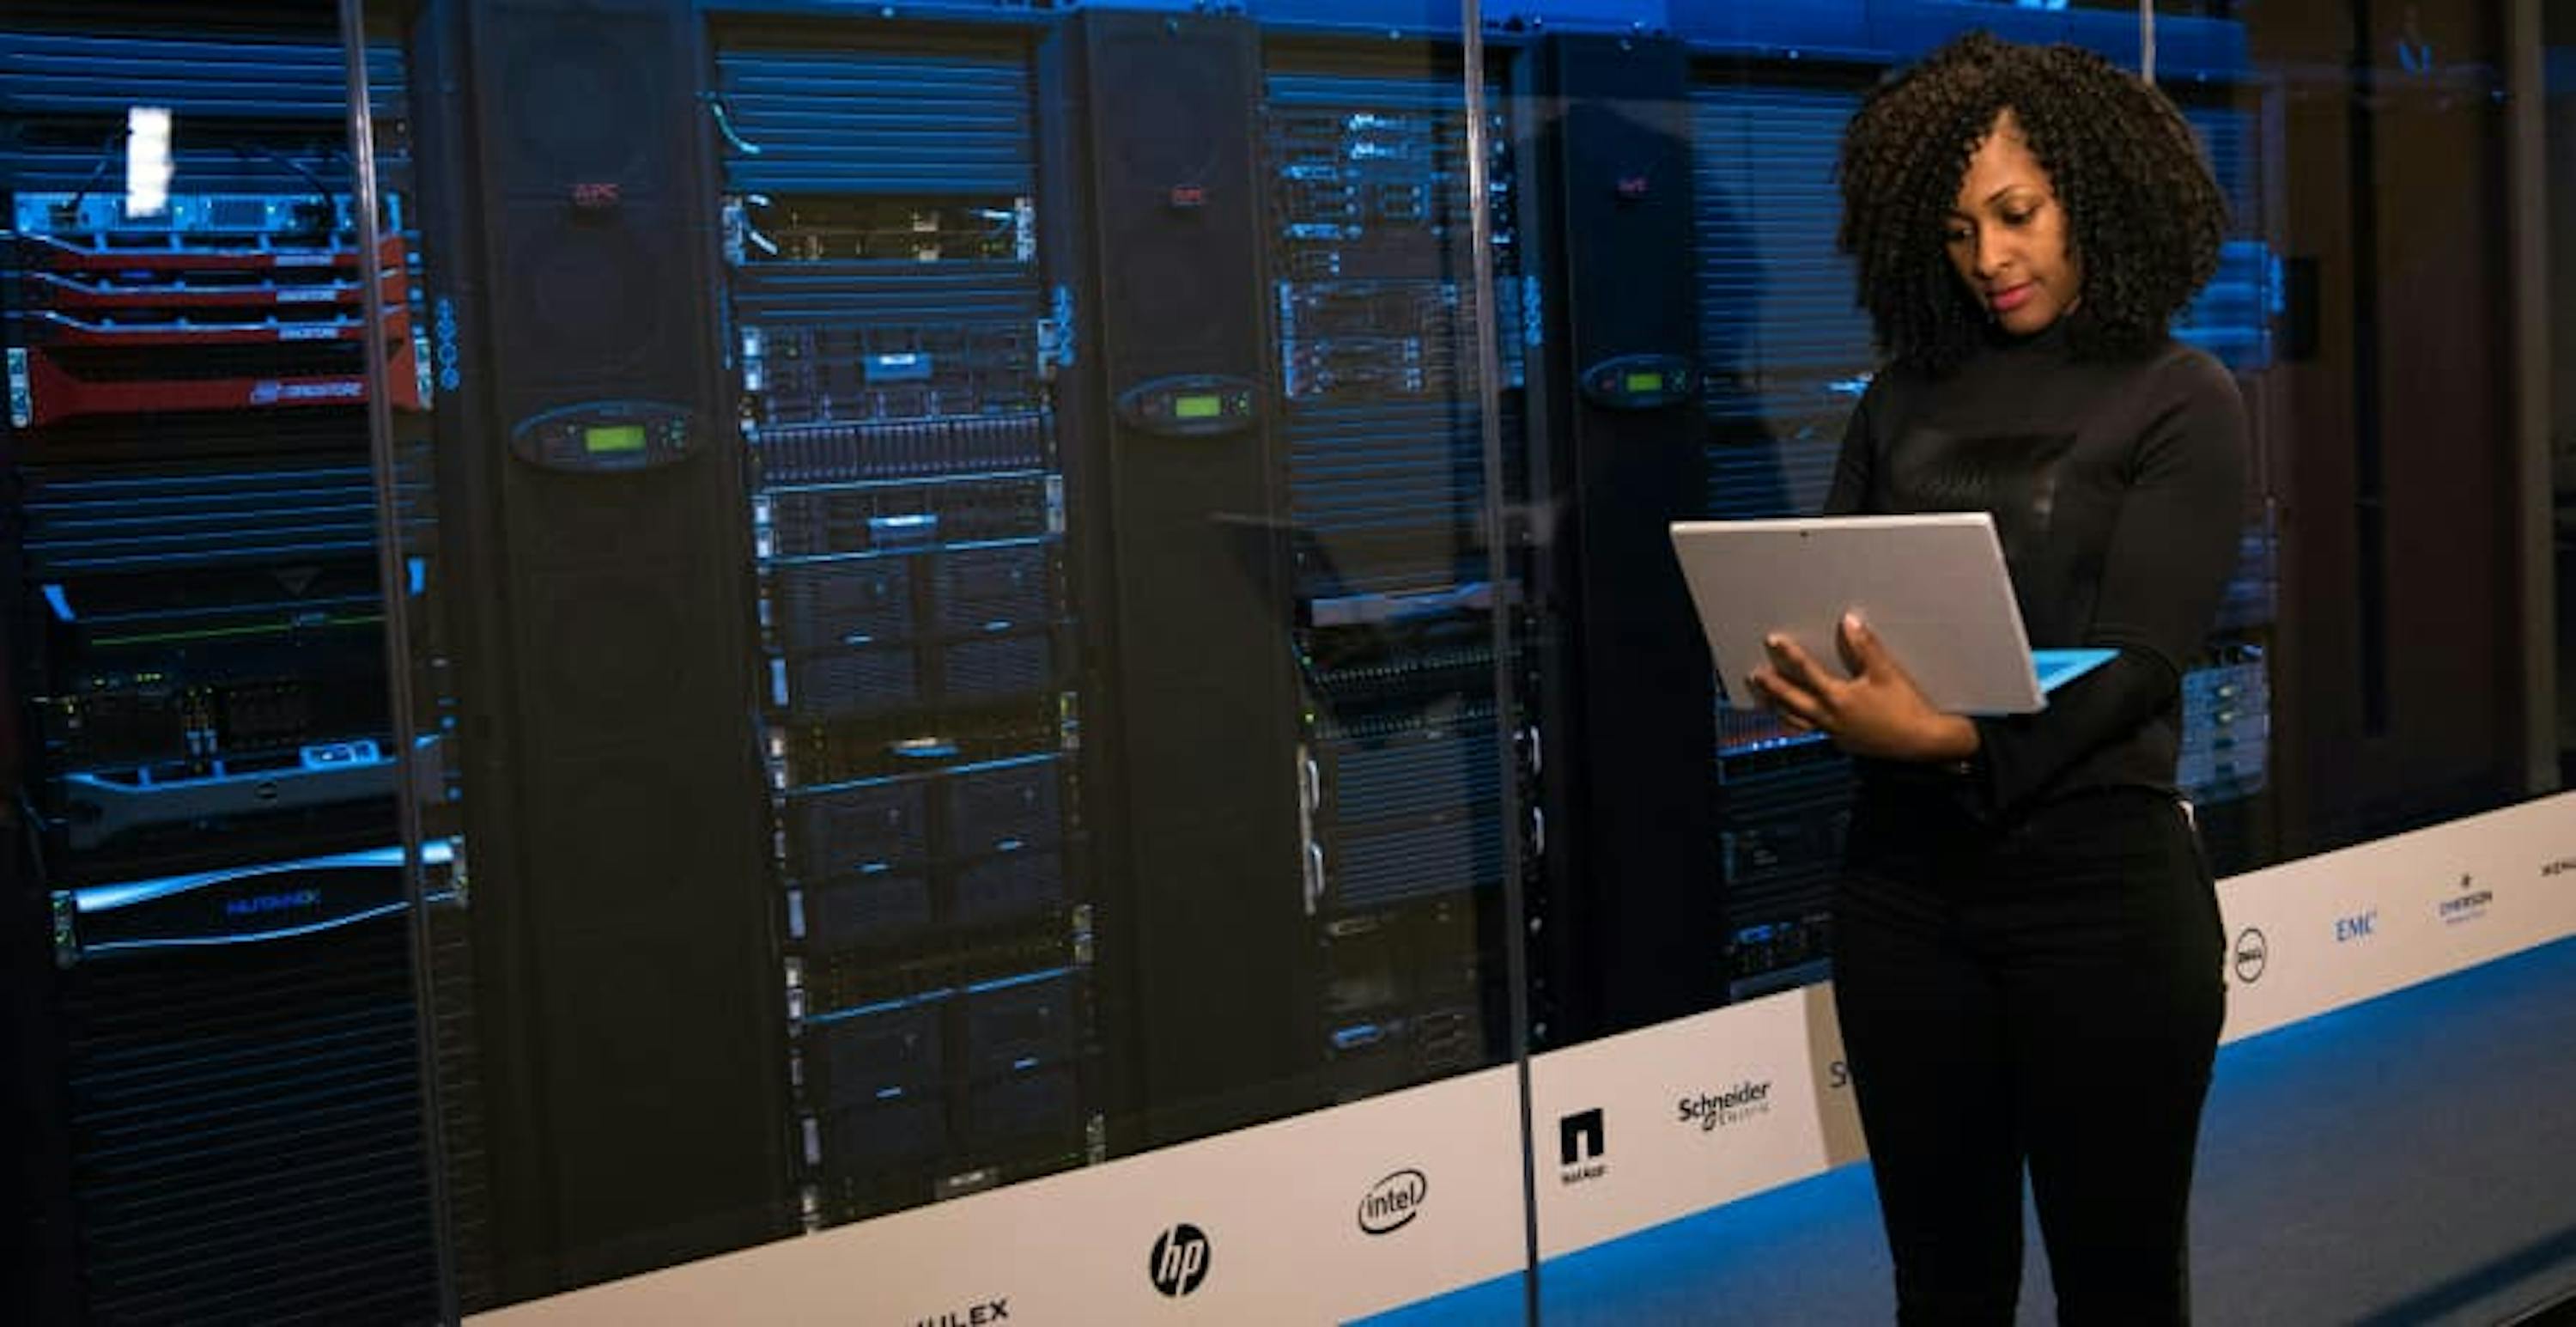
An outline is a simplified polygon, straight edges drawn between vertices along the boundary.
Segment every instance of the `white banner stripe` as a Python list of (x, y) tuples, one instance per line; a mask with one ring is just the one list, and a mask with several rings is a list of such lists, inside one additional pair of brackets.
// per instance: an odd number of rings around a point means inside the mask
[[(1523, 1262), (1514, 1071), (1503, 1067), (1144, 1155), (479, 1315), (476, 1325), (818, 1323), (945, 1327), (1116, 1322), (1332, 1323), (1387, 1310), (1517, 1272)], [(1543, 1257), (1573, 1252), (1813, 1175), (1866, 1154), (1845, 1080), (1829, 988), (1817, 985), (1537, 1056), (1531, 1066)], [(2228, 1040), (2250, 1036), (2576, 934), (2576, 794), (2566, 794), (2222, 881), (2218, 892), (2230, 939)], [(1199, 1273), (1185, 1295), (1161, 1294), (1153, 1273)], [(1169, 1240), (1185, 1224), (1203, 1241)], [(1157, 1268), (1156, 1249), (1180, 1248)]]

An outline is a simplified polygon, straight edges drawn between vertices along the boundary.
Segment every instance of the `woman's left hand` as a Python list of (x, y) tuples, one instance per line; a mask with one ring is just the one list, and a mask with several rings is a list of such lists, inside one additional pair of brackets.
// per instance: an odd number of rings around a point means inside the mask
[(1824, 732), (1849, 754), (1899, 761), (1925, 762), (1967, 759), (1980, 747), (1976, 728), (1966, 719), (1934, 709), (1891, 653), (1855, 614), (1845, 614), (1836, 637), (1839, 651), (1851, 676), (1847, 681), (1833, 677), (1787, 636), (1775, 635), (1766, 640), (1772, 664), (1754, 671), (1747, 680), (1755, 693), (1796, 728)]

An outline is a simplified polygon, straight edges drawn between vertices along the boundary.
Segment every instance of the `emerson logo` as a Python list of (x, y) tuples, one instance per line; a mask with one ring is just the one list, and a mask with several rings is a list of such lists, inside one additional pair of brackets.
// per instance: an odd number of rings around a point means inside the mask
[(2234, 973), (2242, 984), (2252, 984), (2261, 978), (2268, 962), (2268, 945), (2264, 934), (2257, 928), (2247, 928), (2238, 935), (2232, 951)]
[(1420, 1213), (1427, 1196), (1427, 1177), (1419, 1169), (1404, 1169), (1384, 1177), (1365, 1193), (1358, 1206), (1357, 1219), (1361, 1231), (1373, 1236), (1389, 1234), (1411, 1223)]
[(1189, 1223), (1178, 1223), (1161, 1233), (1154, 1244), (1149, 1259), (1149, 1272), (1155, 1288), (1167, 1297), (1178, 1298), (1191, 1294), (1203, 1284), (1209, 1272), (1211, 1247), (1209, 1239), (1200, 1229)]
[(2473, 875), (2465, 873), (2459, 879), (2455, 891), (2437, 904), (2437, 916), (2446, 926), (2475, 920), (2483, 915), (2494, 897), (2493, 890), (2477, 887)]
[(1695, 1123), (1701, 1132), (1708, 1133), (1724, 1126), (1738, 1124), (1769, 1113), (1771, 1108), (1768, 1098), (1772, 1085), (1769, 1081), (1755, 1082), (1747, 1080), (1724, 1092), (1678, 1098), (1677, 1121), (1687, 1124)]
[(1560, 1118), (1560, 1183), (1571, 1185), (1595, 1179), (1606, 1173), (1606, 1162), (1601, 1160), (1606, 1151), (1606, 1124), (1603, 1109), (1595, 1108)]

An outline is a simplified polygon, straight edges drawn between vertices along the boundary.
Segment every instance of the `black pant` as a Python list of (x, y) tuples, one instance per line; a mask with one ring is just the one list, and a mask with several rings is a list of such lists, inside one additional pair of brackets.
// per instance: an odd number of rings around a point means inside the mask
[(2020, 1276), (2022, 1175), (2026, 1163), (2064, 1324), (2188, 1322), (2185, 1217), (2198, 1126), (2223, 1013), (2222, 934), (2209, 872), (2179, 803), (2149, 789), (2113, 789), (2067, 796), (1999, 829), (1976, 824), (1926, 799), (1865, 794), (1853, 828), (1852, 868), (1837, 900), (1835, 1002), (1896, 1268), (1900, 1323), (2012, 1323)]

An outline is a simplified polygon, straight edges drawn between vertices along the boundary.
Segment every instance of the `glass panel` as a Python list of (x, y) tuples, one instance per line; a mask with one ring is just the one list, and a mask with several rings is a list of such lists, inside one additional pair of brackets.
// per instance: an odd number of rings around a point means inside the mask
[[(1714, 682), (1651, 662), (1700, 655), (1699, 626), (1661, 540), (1667, 521), (1808, 516), (1824, 509), (1847, 426), (1885, 365), (1849, 258), (1837, 248), (1844, 130), (1874, 88), (1942, 43), (1980, 28), (2019, 42), (2069, 42), (2135, 70), (2142, 60), (2140, 5), (2068, 3), (1691, 4), (1520, 9), (1488, 20), (1545, 115), (1516, 120), (1539, 219), (1524, 228), (1522, 261), (1547, 287), (1547, 350), (1531, 371), (1533, 492), (1553, 504), (1533, 527), (1548, 578), (1539, 634), (1554, 647), (1543, 711), (1551, 767), (1574, 774), (1541, 786), (1550, 870), (1533, 896), (1534, 1153), (1543, 1251), (1551, 1256), (1629, 1231), (1607, 1209), (1690, 1211), (1679, 1181), (1639, 1198), (1635, 1168), (1684, 1128), (1728, 1139), (1728, 1156), (1806, 1146), (1758, 1103), (1793, 1097), (1811, 1067), (1820, 1103), (1847, 1086), (1825, 981), (1856, 799), (1851, 758), (1749, 701), (1742, 664)], [(2169, 705), (2179, 747), (2173, 775), (2214, 873), (2225, 877), (2520, 800), (2555, 787), (2530, 758), (2547, 740), (2547, 685), (2524, 685), (2552, 630), (2522, 604), (2536, 562), (2514, 543), (2536, 501), (2514, 412), (2542, 387), (2518, 361), (2517, 302), (2531, 298), (2521, 260), (2452, 264), (2438, 254), (2512, 252), (2506, 7), (2154, 4), (2154, 73), (2193, 130), (2228, 209), (2213, 274), (2170, 331), (2223, 366), (2244, 399), (2251, 451), (2233, 569)], [(1693, 1023), (1680, 1017), (1803, 988), (1812, 1067), (1770, 1041), (1764, 1005)], [(1562, 1305), (1629, 1274), (1624, 1251), (1542, 1279)], [(1701, 1206), (1772, 1184), (1678, 1152), (1706, 1173)], [(1692, 1049), (1628, 1078), (1608, 1067), (1645, 1041)], [(1676, 410), (1650, 368), (1678, 356), (1694, 380)], [(1826, 1165), (1860, 1154), (1829, 1136), (1844, 1108), (1827, 1105)], [(2103, 645), (2079, 622), (2033, 645)]]
[[(1510, 905), (1525, 838), (1528, 570), (1489, 537), (1521, 494), (1518, 330), (1482, 380), (1473, 222), (1487, 212), (1505, 323), (1522, 324), (1509, 156), (1474, 191), (1458, 34), (1178, 11), (646, 4), (370, 6), (370, 36), (398, 53), (405, 85), (443, 89), (380, 116), (386, 208), (419, 221), (433, 411), (393, 423), (414, 506), (410, 614), (425, 833), (473, 868), (432, 966), (460, 1300), (468, 1313), (727, 1250), (822, 1231), (1506, 1065), (1514, 1054)], [(1367, 1240), (1422, 1198), (1404, 1175), (1461, 1196), (1517, 1177), (1506, 1071), (1479, 1176), (1415, 1160), (1455, 1128), (1394, 1124), (1331, 1200), (1337, 1230)], [(1522, 1247), (1513, 1204), (1455, 1208), (1506, 1273)], [(1165, 1252), (1207, 1247), (1166, 1222)]]
[[(2230, 213), (2214, 276), (2172, 325), (2175, 338), (2210, 353), (2235, 376), (2250, 415), (2253, 452), (2240, 557), (2204, 645), (2181, 679), (2178, 788), (2194, 805), (2214, 867), (2227, 875), (2527, 796), (2521, 660), (2532, 629), (2513, 605), (2519, 562), (2505, 545), (2450, 536), (2464, 510), (2500, 530), (2521, 520), (2507, 276), (2482, 270), (2460, 274), (2481, 300), (2427, 285), (2426, 237), (2500, 245), (2507, 230), (2505, 175), (2481, 144), (2502, 142), (2500, 31), (2396, 5), (2362, 36), (2387, 67), (2354, 73), (2344, 13), (2208, 5), (2158, 5), (2159, 77), (2200, 140)], [(1604, 528), (1643, 530), (1665, 519), (1779, 517), (1821, 510), (1846, 422), (1879, 363), (1835, 230), (1842, 211), (1835, 170), (1844, 125), (1877, 80), (1952, 36), (1982, 25), (2019, 41), (2072, 41), (2135, 67), (2141, 37), (2134, 6), (1879, 6), (1790, 11), (1695, 5), (1637, 36), (1600, 35), (1632, 67), (1660, 46), (1678, 66), (1655, 83), (1635, 68), (1564, 96), (1565, 172), (1631, 210), (1529, 240), (1568, 270), (1575, 406), (1550, 417), (1534, 454), (1597, 486), (1567, 488), (1559, 528), (1584, 531), (1556, 565), (1599, 561)], [(1851, 802), (1848, 759), (1734, 694), (1602, 660), (1604, 623), (1633, 654), (1690, 650), (1697, 627), (1675, 581), (1641, 544), (1615, 598), (1595, 582), (1548, 601), (1550, 629), (1576, 654), (1559, 746), (1581, 750), (1590, 807), (1556, 818), (1569, 899), (1620, 876), (1623, 855), (1656, 861), (1610, 905), (1576, 906), (1539, 958), (1560, 968), (1554, 1000), (1597, 1013), (1540, 1020), (1561, 1040), (1819, 979)], [(1661, 403), (1604, 396), (1648, 338), (1594, 330), (1615, 316), (1584, 312), (1589, 282), (1622, 283), (1620, 314), (1642, 319), (1658, 275), (1690, 270), (1689, 333), (1654, 349), (1688, 357), (1698, 376), (1691, 443), (1674, 415), (1629, 425), (1698, 455), (1623, 496), (1589, 468), (1611, 411)], [(1706, 846), (1608, 829), (1642, 791), (1697, 779), (1708, 794), (1685, 810)], [(1713, 733), (1699, 770), (1653, 764), (1681, 711), (1713, 704)], [(1690, 213), (1660, 240), (1603, 241), (1670, 196)], [(1567, 21), (1528, 41), (1536, 66), (1588, 39)], [(2453, 204), (2437, 212), (2401, 180), (2438, 163)], [(1652, 132), (1669, 134), (1670, 174), (1647, 172)], [(1629, 134), (1582, 137), (1586, 107)], [(1583, 733), (1622, 732), (1611, 756)]]

